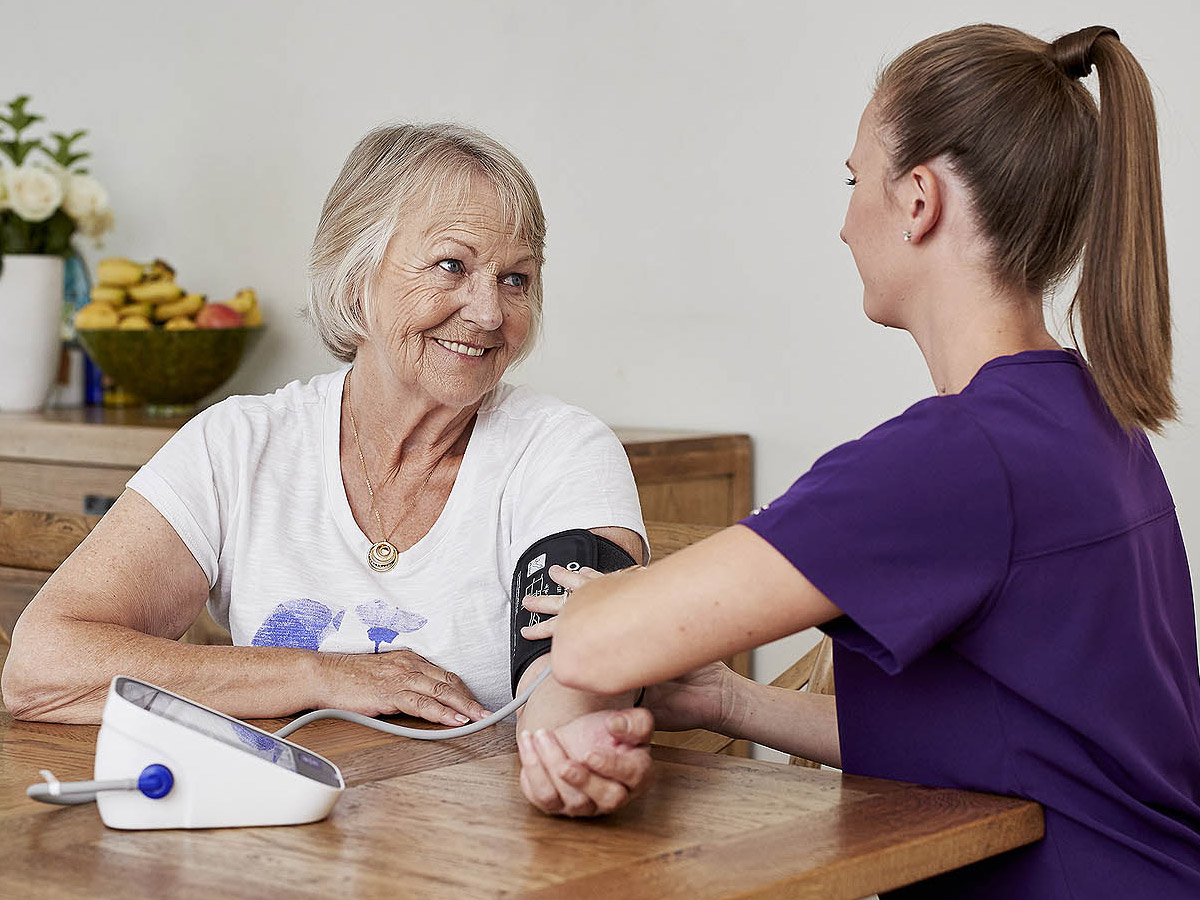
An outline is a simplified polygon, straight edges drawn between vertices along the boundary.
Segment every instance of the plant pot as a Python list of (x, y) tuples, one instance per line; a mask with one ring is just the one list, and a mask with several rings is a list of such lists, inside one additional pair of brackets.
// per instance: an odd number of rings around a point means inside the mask
[(41, 408), (55, 379), (60, 357), (64, 280), (64, 260), (57, 256), (41, 254), (4, 254), (0, 281), (0, 412), (37, 410)]

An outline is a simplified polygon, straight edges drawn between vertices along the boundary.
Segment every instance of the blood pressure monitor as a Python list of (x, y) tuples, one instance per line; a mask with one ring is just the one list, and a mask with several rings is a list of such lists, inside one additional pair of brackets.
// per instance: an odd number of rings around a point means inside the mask
[[(346, 786), (340, 771), (332, 763), (296, 744), (157, 687), (126, 676), (116, 676), (111, 683), (96, 746), (95, 773), (96, 782), (135, 781), (132, 789), (99, 789), (96, 798), (103, 823), (117, 829), (192, 828), (299, 824), (320, 820), (328, 814)], [(161, 786), (148, 792), (139, 782), (154, 766), (166, 768), (166, 791), (156, 798)]]

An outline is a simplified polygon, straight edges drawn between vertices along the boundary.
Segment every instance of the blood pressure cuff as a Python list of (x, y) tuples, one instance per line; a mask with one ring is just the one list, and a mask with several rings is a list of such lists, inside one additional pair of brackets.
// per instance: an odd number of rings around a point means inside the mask
[(548, 569), (554, 565), (559, 565), (573, 572), (587, 566), (604, 574), (635, 566), (636, 562), (626, 551), (612, 541), (583, 529), (573, 529), (542, 538), (530, 547), (518, 560), (512, 579), (511, 650), (512, 688), (515, 697), (520, 679), (530, 664), (551, 649), (551, 639), (529, 640), (521, 635), (521, 628), (539, 623), (545, 615), (527, 610), (522, 605), (523, 598), (532, 595), (563, 595), (567, 590), (549, 578)]

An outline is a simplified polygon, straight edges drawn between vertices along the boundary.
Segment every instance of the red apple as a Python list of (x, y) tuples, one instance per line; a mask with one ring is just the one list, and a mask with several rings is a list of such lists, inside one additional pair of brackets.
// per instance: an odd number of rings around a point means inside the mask
[(208, 303), (200, 309), (195, 318), (197, 328), (208, 329), (234, 328), (243, 326), (243, 316), (237, 311), (224, 303)]

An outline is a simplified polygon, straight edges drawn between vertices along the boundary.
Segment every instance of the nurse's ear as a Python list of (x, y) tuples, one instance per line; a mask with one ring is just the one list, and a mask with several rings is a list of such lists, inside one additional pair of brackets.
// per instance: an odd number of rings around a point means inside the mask
[(933, 161), (928, 164), (917, 165), (896, 182), (894, 194), (903, 212), (905, 223), (902, 235), (903, 240), (915, 245), (928, 238), (942, 219), (943, 211), (943, 190), (944, 182), (949, 173), (942, 161)]

